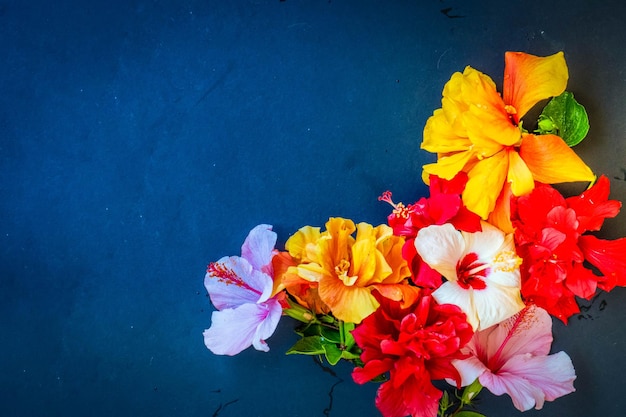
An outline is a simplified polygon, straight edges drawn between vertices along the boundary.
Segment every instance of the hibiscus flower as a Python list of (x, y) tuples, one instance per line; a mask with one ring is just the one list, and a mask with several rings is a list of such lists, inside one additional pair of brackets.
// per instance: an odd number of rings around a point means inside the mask
[[(494, 83), (490, 77), (468, 66), (464, 71), (453, 74), (443, 91), (442, 108), (436, 110), (426, 123), (421, 148), (439, 155), (437, 163), (424, 165), (424, 175), (433, 174), (445, 179), (450, 179), (463, 170), (470, 177), (461, 197), (468, 209), (487, 219), (496, 207), (497, 200), (508, 182), (512, 195), (519, 196), (529, 193), (534, 188), (534, 180), (546, 183), (555, 183), (575, 181), (593, 181), (594, 173), (558, 136), (550, 135), (535, 136), (524, 131), (521, 126), (521, 118), (539, 101), (561, 94), (565, 89), (568, 78), (568, 71), (562, 52), (546, 57), (539, 57), (518, 52), (506, 52), (505, 57), (505, 72), (502, 98), (498, 93)], [(492, 218), (498, 221), (507, 221), (509, 217), (496, 214)], [(498, 207), (506, 211), (506, 204)]]
[[(590, 299), (599, 288), (608, 292), (616, 286), (626, 286), (626, 238), (611, 241), (597, 238), (585, 232), (599, 230), (605, 218), (616, 217), (622, 204), (617, 200), (608, 200), (610, 183), (607, 177), (601, 176), (595, 185), (580, 195), (566, 199), (554, 188), (545, 184), (538, 184), (531, 194), (513, 200), (512, 221), (516, 228), (515, 237), (519, 254), (524, 260), (521, 270), (522, 276), (522, 294), (527, 301), (537, 304), (565, 323), (570, 316), (579, 312), (575, 297)], [(585, 260), (595, 266), (602, 273), (598, 275), (584, 265)]]
[(573, 383), (576, 377), (571, 360), (565, 352), (549, 354), (552, 341), (552, 320), (546, 311), (536, 306), (529, 306), (516, 315), (501, 323), (475, 333), (472, 339), (462, 351), (471, 355), (468, 359), (452, 361), (462, 377), (462, 386), (470, 385), (477, 377), (481, 384), (496, 395), (508, 394), (512, 398), (514, 406), (521, 411), (526, 411), (532, 408), (541, 409), (546, 401), (550, 401), (575, 391)]
[[(378, 308), (379, 303), (373, 294), (374, 289), (385, 297), (408, 304), (413, 303), (420, 289), (406, 284), (410, 274), (406, 262), (402, 257), (403, 237), (394, 236), (390, 227), (386, 225), (373, 226), (366, 223), (360, 223), (356, 226), (351, 220), (340, 218), (330, 218), (326, 225), (326, 231), (320, 232), (319, 228), (305, 226), (287, 240), (285, 246), (294, 260), (294, 266), (289, 267), (286, 273), (281, 276), (282, 281), (289, 293), (306, 302), (307, 306), (315, 305), (317, 310), (330, 310), (337, 319), (353, 323), (359, 323)], [(312, 283), (310, 287), (303, 286), (303, 280)], [(317, 302), (313, 297), (320, 297)], [(352, 236), (356, 230), (356, 237)]]
[(414, 244), (415, 235), (423, 228), (435, 224), (443, 224), (449, 222), (458, 229), (470, 232), (481, 231), (480, 218), (465, 207), (461, 199), (461, 194), (467, 181), (467, 176), (463, 171), (450, 180), (443, 180), (431, 174), (430, 179), (430, 194), (429, 198), (423, 197), (413, 204), (406, 206), (402, 203), (393, 203), (391, 192), (387, 191), (378, 199), (388, 203), (395, 209), (388, 217), (388, 223), (392, 228), (395, 235), (404, 236), (403, 256), (411, 271), (412, 280), (417, 286), (429, 288), (438, 288), (442, 282), (440, 274), (430, 268), (417, 253)]
[(389, 380), (379, 387), (376, 398), (376, 405), (384, 417), (436, 417), (442, 392), (432, 384), (432, 380), (436, 380), (449, 378), (460, 382), (460, 378), (451, 360), (465, 358), (459, 350), (471, 339), (473, 332), (464, 315), (458, 307), (451, 305), (438, 305), (425, 290), (414, 304), (404, 308), (397, 302), (382, 298), (380, 308), (361, 323), (352, 333), (358, 345), (362, 350), (361, 359), (364, 363), (363, 367), (354, 369), (352, 376), (356, 383), (363, 384), (389, 371)]
[(251, 230), (242, 247), (242, 256), (224, 257), (217, 261), (209, 264), (204, 283), (213, 305), (219, 310), (212, 313), (212, 326), (203, 332), (205, 345), (215, 354), (226, 355), (234, 355), (251, 346), (260, 351), (268, 351), (269, 348), (265, 340), (271, 336), (275, 330), (282, 314), (281, 302), (284, 298), (284, 292), (274, 293), (273, 270), (271, 260), (275, 253), (276, 234), (271, 230), (272, 226), (261, 224)]
[(469, 323), (477, 330), (486, 328), (512, 316), (524, 307), (520, 294), (520, 274), (519, 267), (521, 260), (516, 254), (512, 234), (507, 234), (483, 221), (481, 232), (470, 233), (456, 230), (451, 224), (435, 225), (421, 229), (414, 241), (417, 251), (425, 262), (448, 280), (433, 292), (433, 297), (441, 304), (453, 304), (459, 306), (466, 315)]

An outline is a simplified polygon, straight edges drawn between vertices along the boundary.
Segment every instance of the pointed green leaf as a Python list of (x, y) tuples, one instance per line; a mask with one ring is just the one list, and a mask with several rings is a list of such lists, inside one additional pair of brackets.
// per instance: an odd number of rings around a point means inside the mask
[(338, 330), (326, 327), (321, 327), (320, 331), (320, 335), (326, 340), (335, 343), (340, 343), (340, 333)]
[(326, 358), (331, 365), (336, 365), (342, 357), (342, 352), (336, 344), (326, 342), (328, 343), (323, 343), (323, 350), (324, 348)]
[(574, 99), (574, 95), (570, 92), (566, 91), (560, 95), (551, 99), (542, 112), (538, 121), (538, 133), (543, 134), (554, 134), (559, 136), (571, 147), (581, 142), (587, 134), (589, 129), (589, 123), (587, 114), (585, 108)]
[(286, 354), (296, 354), (313, 355), (317, 355), (324, 354), (325, 350), (323, 346), (322, 340), (320, 336), (306, 336), (299, 340), (288, 350), (287, 350)]

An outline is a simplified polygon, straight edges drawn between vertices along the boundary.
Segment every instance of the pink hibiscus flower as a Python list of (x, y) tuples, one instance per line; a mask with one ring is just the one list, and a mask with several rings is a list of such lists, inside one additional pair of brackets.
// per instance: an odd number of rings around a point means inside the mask
[(568, 355), (564, 352), (549, 355), (552, 340), (552, 320), (545, 310), (533, 305), (526, 308), (511, 318), (484, 330), (475, 333), (472, 339), (463, 350), (471, 355), (468, 359), (452, 361), (462, 377), (462, 385), (468, 385), (478, 378), (480, 383), (495, 395), (507, 394), (512, 398), (514, 406), (522, 412), (532, 408), (541, 409), (545, 401), (550, 401), (575, 391), (573, 383), (576, 377), (573, 365)]
[(260, 351), (268, 351), (269, 348), (265, 340), (271, 336), (275, 330), (282, 314), (281, 300), (285, 297), (283, 293), (274, 294), (272, 258), (277, 252), (274, 248), (277, 237), (269, 225), (261, 224), (251, 230), (242, 247), (242, 256), (225, 257), (209, 265), (205, 277), (204, 284), (213, 304), (218, 310), (212, 313), (212, 326), (203, 332), (205, 345), (215, 354), (234, 355), (251, 346)]

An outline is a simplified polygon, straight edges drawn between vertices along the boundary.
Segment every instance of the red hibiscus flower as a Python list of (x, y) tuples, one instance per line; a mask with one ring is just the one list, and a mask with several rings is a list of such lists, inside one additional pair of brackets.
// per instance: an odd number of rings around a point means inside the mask
[(438, 305), (430, 295), (423, 291), (421, 296), (410, 308), (402, 309), (399, 303), (380, 297), (381, 304), (378, 310), (363, 321), (352, 333), (357, 343), (362, 349), (361, 359), (365, 365), (361, 368), (355, 368), (352, 374), (355, 383), (363, 384), (389, 371), (389, 380), (381, 385), (377, 392), (376, 405), (384, 417), (433, 417), (437, 415), (438, 405), (442, 392), (433, 385), (431, 381), (448, 378), (455, 380), (460, 387), (460, 375), (451, 363), (452, 359), (463, 359), (467, 356), (460, 353), (460, 349), (472, 338), (473, 332), (460, 309), (453, 305)]
[(419, 230), (430, 225), (441, 225), (447, 223), (454, 225), (456, 229), (468, 232), (476, 232), (481, 230), (480, 217), (466, 208), (462, 201), (461, 196), (468, 179), (466, 172), (461, 172), (450, 180), (444, 180), (434, 175), (430, 175), (430, 198), (423, 197), (413, 204), (406, 206), (402, 203), (394, 203), (391, 198), (391, 191), (387, 191), (378, 199), (392, 205), (394, 210), (388, 217), (388, 223), (396, 235), (405, 237), (405, 243), (403, 247), (403, 257), (407, 262), (411, 271), (413, 282), (419, 286), (433, 289), (439, 287), (442, 282), (440, 274), (430, 268), (417, 253), (413, 242)]
[[(611, 241), (599, 239), (591, 235), (583, 235), (588, 231), (596, 231), (600, 229), (605, 219), (616, 216), (621, 208), (621, 202), (608, 199), (610, 185), (607, 177), (601, 176), (593, 187), (578, 196), (565, 199), (557, 190), (547, 184), (538, 184), (530, 194), (516, 199), (512, 207), (512, 223), (516, 227), (515, 238), (519, 253), (523, 260), (522, 269), (522, 294), (526, 301), (542, 307), (565, 323), (570, 316), (580, 311), (575, 299), (576, 296), (587, 299), (591, 298), (599, 288), (608, 292), (616, 286), (626, 286), (626, 261), (623, 255), (626, 251), (626, 238)], [(586, 260), (600, 271), (600, 276), (583, 265)]]

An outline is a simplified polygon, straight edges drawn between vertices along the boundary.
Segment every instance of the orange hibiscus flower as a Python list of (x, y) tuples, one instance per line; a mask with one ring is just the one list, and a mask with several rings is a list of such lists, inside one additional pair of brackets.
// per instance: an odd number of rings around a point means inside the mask
[(330, 218), (326, 225), (326, 231), (320, 232), (319, 228), (305, 226), (288, 239), (285, 246), (293, 260), (293, 265), (288, 267), (281, 277), (283, 286), (303, 304), (325, 314), (329, 309), (337, 319), (354, 323), (359, 323), (378, 308), (379, 304), (371, 291), (376, 290), (384, 297), (409, 305), (418, 297), (419, 288), (407, 285), (410, 272), (406, 262), (402, 257), (404, 238), (393, 235), (392, 229), (386, 225), (373, 226), (366, 223), (355, 224), (351, 220), (340, 218)]
[[(591, 170), (567, 145), (560, 137), (553, 135), (534, 135), (522, 130), (521, 118), (539, 101), (561, 94), (565, 89), (568, 78), (568, 70), (562, 52), (546, 57), (539, 57), (519, 52), (506, 52), (505, 57), (505, 71), (502, 97), (497, 91), (494, 83), (490, 77), (468, 66), (463, 73), (455, 72), (443, 89), (442, 108), (436, 110), (426, 123), (421, 148), (438, 154), (438, 162), (424, 165), (424, 179), (430, 174), (449, 180), (461, 171), (467, 172), (469, 179), (462, 196), (465, 206), (486, 220), (494, 210), (499, 196), (511, 193), (516, 196), (528, 194), (534, 187), (534, 181), (545, 183), (555, 183), (575, 181), (592, 181), (596, 178)], [(508, 215), (498, 217), (508, 222)], [(504, 205), (498, 209), (509, 210)]]

